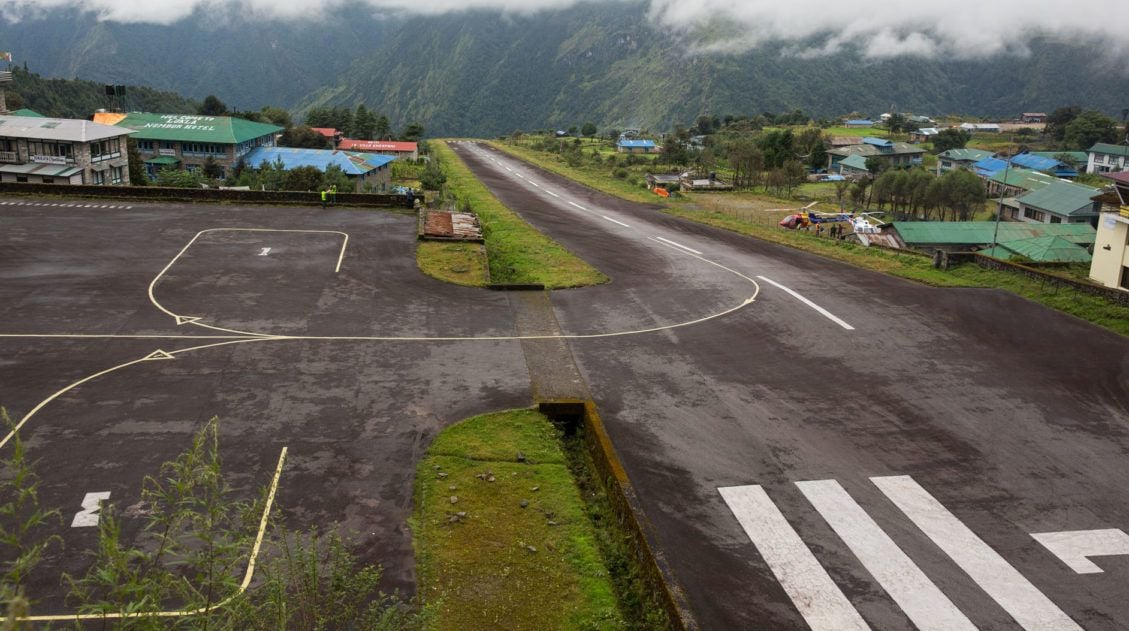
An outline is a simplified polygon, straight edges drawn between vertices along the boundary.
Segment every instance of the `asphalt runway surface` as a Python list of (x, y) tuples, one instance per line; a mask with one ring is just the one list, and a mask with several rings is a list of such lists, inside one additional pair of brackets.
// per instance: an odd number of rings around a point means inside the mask
[(610, 285), (551, 293), (558, 320), (565, 336), (670, 324), (725, 311), (755, 295), (755, 300), (723, 316), (637, 335), (568, 341), (643, 506), (653, 541), (672, 569), (698, 625), (706, 629), (1129, 629), (1129, 488), (1129, 340), (1006, 293), (990, 290), (930, 288), (663, 215), (652, 208), (609, 197), (522, 163), (483, 145), (456, 142), (455, 149), (501, 200), (543, 231), (612, 277)]
[[(705, 629), (1118, 628), (1129, 626), (1128, 583), (1129, 352), (1126, 339), (998, 291), (932, 289), (670, 217), (557, 178), (478, 145), (454, 146), (504, 203), (614, 279), (604, 286), (551, 293), (557, 321), (638, 493), (653, 542), (670, 566), (697, 623)], [(506, 295), (453, 287), (425, 278), (414, 267), (415, 218), (381, 212), (125, 205), (95, 208), (0, 199), (0, 402), (12, 412), (44, 479), (43, 503), (64, 507), (64, 551), (51, 556), (31, 584), (44, 612), (65, 611), (57, 576), (82, 571), (94, 530), (70, 525), (90, 493), (106, 493), (119, 510), (137, 503), (142, 477), (182, 450), (208, 418), (219, 416), (226, 470), (247, 497), (269, 484), (283, 446), (289, 454), (278, 482), (279, 503), (290, 527), (340, 524), (359, 533), (362, 556), (386, 564), (389, 586), (412, 591), (414, 574), (407, 522), (414, 465), (437, 430), (471, 414), (530, 404), (530, 381)]]

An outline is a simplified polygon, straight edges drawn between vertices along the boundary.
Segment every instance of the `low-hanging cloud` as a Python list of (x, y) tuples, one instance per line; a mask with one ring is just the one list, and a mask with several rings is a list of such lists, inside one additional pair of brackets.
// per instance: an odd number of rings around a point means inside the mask
[[(1048, 0), (956, 0), (910, 3), (894, 0), (857, 0), (847, 4), (822, 0), (616, 0), (639, 3), (652, 24), (684, 37), (691, 50), (707, 53), (735, 53), (770, 44), (785, 55), (805, 57), (826, 56), (854, 49), (867, 58), (887, 58), (900, 56), (974, 58), (1027, 51), (1026, 42), (1034, 35), (1099, 38), (1119, 52), (1129, 51), (1129, 45), (1120, 41), (1117, 9), (1125, 7), (1124, 0), (1092, 0), (1083, 7), (1067, 10), (1061, 2)], [(416, 14), (431, 15), (479, 9), (524, 14), (567, 8), (590, 0), (2, 0), (0, 16), (9, 21), (43, 17), (58, 8), (91, 12), (101, 20), (126, 23), (172, 24), (201, 10), (253, 15), (257, 18), (285, 20), (319, 18), (345, 4), (367, 4), (375, 14)]]

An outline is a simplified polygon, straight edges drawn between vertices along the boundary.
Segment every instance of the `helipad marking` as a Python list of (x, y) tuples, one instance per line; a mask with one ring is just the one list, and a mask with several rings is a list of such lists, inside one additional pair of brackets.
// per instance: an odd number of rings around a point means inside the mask
[(854, 327), (844, 321), (820, 306), (791, 289), (763, 276), (756, 277), (775, 286), (776, 286), (834, 322), (846, 330), (854, 330)]
[(262, 247), (258, 255), (259, 256), (267, 256), (271, 252), (272, 248), (268, 247), (264, 247), (263, 249)]
[(92, 492), (85, 495), (81, 504), (82, 510), (75, 515), (72, 521), (71, 527), (74, 528), (98, 526), (100, 519), (100, 513), (101, 503), (106, 500), (111, 496), (111, 492)]

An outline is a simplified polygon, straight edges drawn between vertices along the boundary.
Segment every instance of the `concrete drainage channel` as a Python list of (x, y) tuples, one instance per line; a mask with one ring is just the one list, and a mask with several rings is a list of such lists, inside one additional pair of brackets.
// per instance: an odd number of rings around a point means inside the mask
[(680, 630), (695, 630), (699, 628), (690, 611), (684, 595), (663, 555), (650, 543), (649, 529), (631, 483), (619, 459), (592, 400), (540, 401), (538, 409), (569, 435), (578, 436), (590, 460), (596, 479), (609, 499), (619, 529), (630, 539), (634, 552), (634, 561), (647, 588), (665, 611), (670, 628)]
[[(567, 341), (563, 339), (547, 291), (513, 291), (516, 287), (504, 286), (512, 292), (508, 295), (518, 335), (522, 336), (521, 345), (530, 377), (532, 394), (542, 413), (563, 429), (567, 440), (579, 439), (587, 458), (575, 458), (586, 462), (571, 464), (575, 472), (578, 468), (600, 488), (609, 501), (613, 526), (631, 541), (630, 555), (647, 592), (665, 612), (670, 629), (697, 629), (684, 597), (663, 557), (652, 544), (638, 499), (600, 418), (596, 406), (576, 365)], [(531, 340), (526, 336), (546, 336)]]

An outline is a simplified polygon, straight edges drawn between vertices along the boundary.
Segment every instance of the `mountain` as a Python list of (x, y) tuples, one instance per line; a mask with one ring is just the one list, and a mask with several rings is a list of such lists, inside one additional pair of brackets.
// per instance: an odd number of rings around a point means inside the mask
[[(15, 67), (13, 71), (13, 82), (5, 86), (8, 109), (28, 108), (48, 117), (71, 118), (90, 118), (95, 111), (109, 106), (109, 97), (105, 96), (105, 84), (82, 80), (48, 79)], [(127, 86), (124, 102), (129, 109), (171, 113), (196, 113), (198, 103), (170, 91), (160, 91), (147, 87)]]
[(203, 11), (170, 26), (101, 23), (83, 13), (64, 13), (12, 25), (0, 22), (0, 40), (42, 73), (174, 89), (197, 98), (214, 93), (234, 108), (255, 109), (270, 103), (301, 112), (315, 106), (365, 106), (389, 116), (396, 128), (417, 120), (433, 135), (487, 136), (593, 122), (602, 128), (633, 126), (665, 129), (704, 114), (748, 114), (800, 110), (828, 118), (854, 111), (875, 115), (891, 108), (934, 116), (949, 113), (1012, 117), (1023, 111), (1049, 111), (1067, 103), (1119, 114), (1129, 89), (1129, 75), (1109, 63), (1101, 63), (1085, 40), (1062, 41), (1044, 37), (1026, 42), (1031, 54), (978, 60), (908, 57), (872, 61), (849, 51), (833, 56), (787, 56), (769, 45), (740, 54), (691, 54), (693, 41), (659, 28), (646, 17), (646, 2), (582, 3), (568, 9), (542, 11), (527, 15), (469, 11), (417, 17), (379, 15), (358, 6), (337, 7), (325, 21), (270, 22), (249, 15), (221, 21)]

